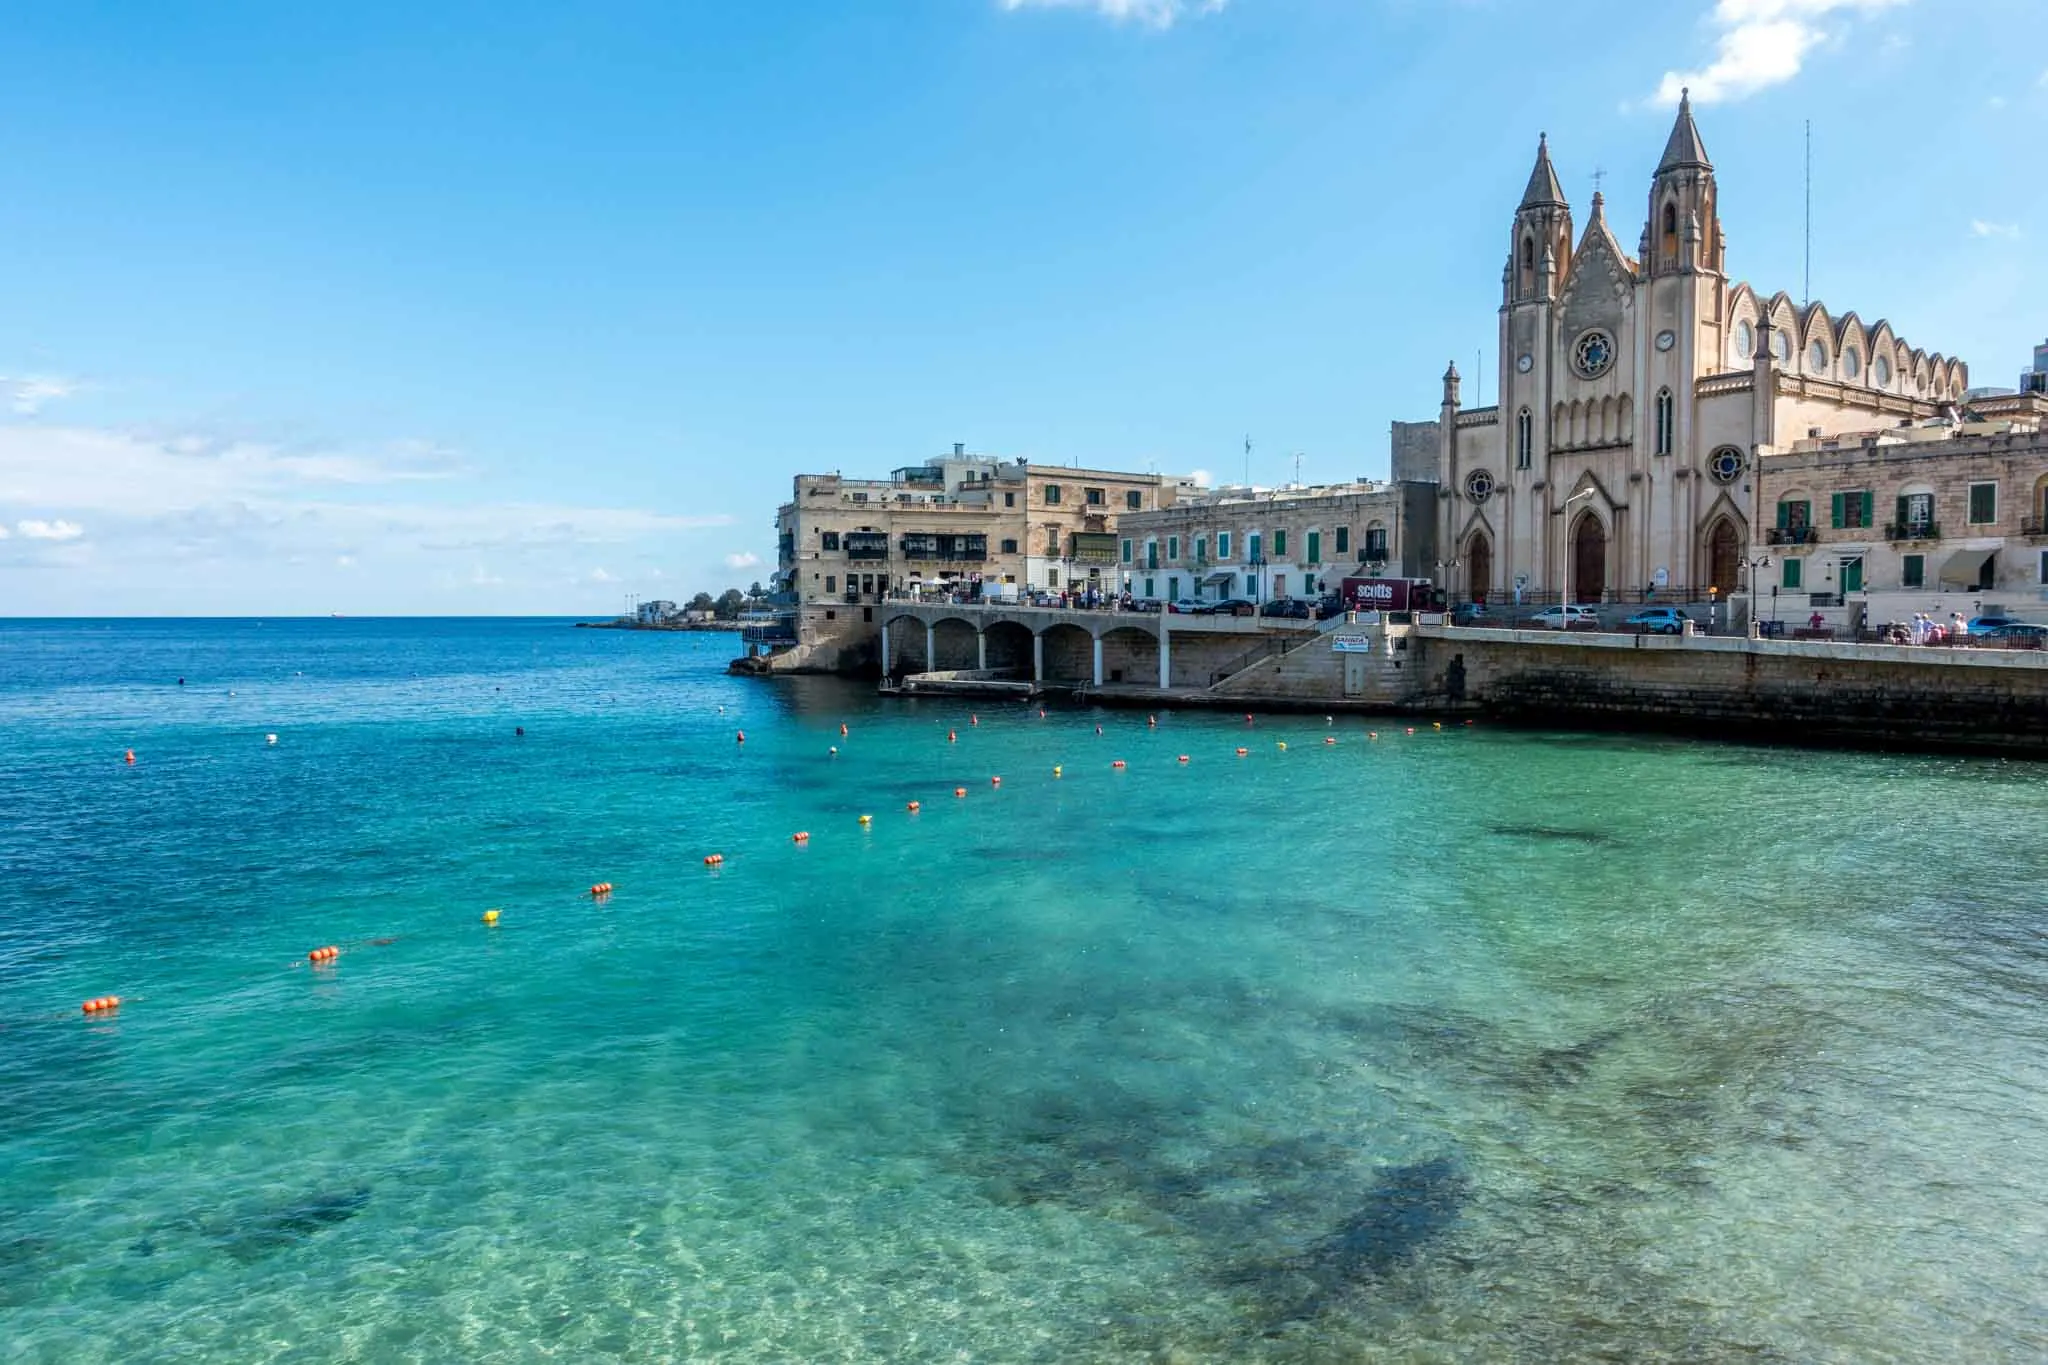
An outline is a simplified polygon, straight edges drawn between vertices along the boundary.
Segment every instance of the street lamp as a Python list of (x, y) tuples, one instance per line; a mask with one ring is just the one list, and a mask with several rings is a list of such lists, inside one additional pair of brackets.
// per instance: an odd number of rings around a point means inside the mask
[(1444, 605), (1444, 610), (1448, 618), (1452, 603), (1451, 578), (1462, 565), (1462, 561), (1456, 558), (1435, 561), (1437, 581)]
[[(1564, 549), (1562, 572), (1562, 597), (1561, 604), (1568, 608), (1571, 603), (1569, 584), (1573, 548), (1570, 542), (1570, 530), (1569, 519), (1567, 515), (1566, 535), (1568, 540)], [(1593, 496), (1596, 491), (1594, 487), (1589, 487), (1566, 498), (1559, 510), (1561, 515), (1567, 514), (1572, 503)], [(1568, 610), (1565, 614), (1565, 626), (1569, 628), (1569, 615)]]
[[(1758, 590), (1757, 578), (1759, 570), (1769, 568), (1772, 561), (1767, 553), (1744, 559), (1750, 571), (1750, 588), (1748, 609), (1750, 624), (1749, 635), (1753, 638), (1759, 637), (1761, 633), (1758, 617)], [(1773, 620), (1775, 620), (1775, 594), (1774, 596)]]

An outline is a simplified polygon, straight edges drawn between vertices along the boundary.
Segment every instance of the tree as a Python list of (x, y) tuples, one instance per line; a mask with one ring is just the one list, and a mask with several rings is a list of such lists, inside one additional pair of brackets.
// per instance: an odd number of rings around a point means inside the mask
[(711, 612), (715, 610), (716, 604), (713, 597), (707, 592), (700, 591), (687, 603), (687, 610), (694, 612)]
[(756, 580), (751, 585), (746, 594), (747, 598), (757, 600), (767, 595), (760, 582)]
[(716, 613), (721, 619), (732, 620), (737, 618), (744, 604), (744, 598), (738, 589), (728, 588), (717, 600), (715, 607)]

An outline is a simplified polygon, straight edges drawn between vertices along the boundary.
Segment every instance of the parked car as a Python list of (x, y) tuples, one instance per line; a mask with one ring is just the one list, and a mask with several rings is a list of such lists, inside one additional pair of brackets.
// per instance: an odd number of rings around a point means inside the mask
[(1157, 614), (1163, 611), (1165, 604), (1158, 599), (1144, 598), (1138, 598), (1133, 600), (1128, 610), (1138, 613), (1147, 614)]
[(2048, 645), (2048, 626), (2012, 621), (1984, 633), (1986, 638), (2012, 647), (2041, 648)]
[(1263, 605), (1258, 614), (1263, 617), (1308, 620), (1313, 618), (1314, 613), (1311, 603), (1305, 599), (1291, 598), (1278, 598)]
[(1536, 613), (1531, 622), (1537, 627), (1548, 629), (1595, 628), (1598, 624), (1597, 613), (1590, 607), (1572, 604), (1548, 607)]
[(1451, 624), (1461, 626), (1485, 626), (1491, 623), (1485, 604), (1476, 602), (1462, 602), (1454, 605), (1450, 614)]
[(1345, 607), (1343, 598), (1338, 594), (1325, 594), (1316, 604), (1316, 614), (1318, 619), (1328, 619), (1344, 613)]
[(1988, 615), (1974, 618), (1967, 623), (1966, 632), (1971, 637), (1987, 636), (2005, 626), (2027, 624), (2016, 618), (2000, 615)]
[(1216, 604), (1195, 599), (1182, 598), (1171, 603), (1167, 609), (1170, 613), (1192, 615), (1211, 614), (1215, 609)]
[(1210, 609), (1213, 614), (1236, 616), (1252, 616), (1258, 613), (1258, 605), (1247, 598), (1226, 598), (1216, 602)]
[(1624, 624), (1632, 629), (1645, 633), (1678, 635), (1683, 633), (1690, 619), (1683, 611), (1675, 607), (1649, 607), (1627, 618)]

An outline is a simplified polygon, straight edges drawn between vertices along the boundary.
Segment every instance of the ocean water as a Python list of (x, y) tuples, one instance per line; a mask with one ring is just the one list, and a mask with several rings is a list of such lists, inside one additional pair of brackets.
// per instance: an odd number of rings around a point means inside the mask
[[(728, 637), (576, 631), (557, 621), (0, 622), (0, 1359), (73, 1365), (102, 1361), (2031, 1361), (2048, 1357), (2048, 871), (2043, 768), (1990, 760), (1794, 752), (1673, 740), (1279, 717), (887, 702), (852, 684), (727, 679)], [(80, 1000), (116, 993), (116, 1016), (86, 1018)]]

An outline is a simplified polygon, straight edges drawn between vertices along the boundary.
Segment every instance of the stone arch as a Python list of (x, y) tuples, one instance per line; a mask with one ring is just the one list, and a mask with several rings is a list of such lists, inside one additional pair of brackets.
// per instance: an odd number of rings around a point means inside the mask
[(1584, 405), (1581, 400), (1573, 399), (1569, 411), (1567, 438), (1567, 446), (1576, 447), (1585, 444), (1585, 416)]
[(978, 633), (974, 623), (958, 617), (946, 617), (933, 623), (934, 656), (930, 667), (935, 670), (976, 669), (979, 665)]
[(1045, 678), (1050, 681), (1086, 684), (1092, 681), (1094, 638), (1086, 628), (1069, 622), (1058, 622), (1046, 628), (1041, 634)]
[(1127, 683), (1147, 686), (1156, 684), (1158, 677), (1158, 643), (1156, 638), (1145, 629), (1131, 626), (1117, 626), (1103, 632), (1101, 638), (1103, 649), (1103, 682), (1108, 683)]
[(1625, 393), (1616, 400), (1616, 414), (1615, 440), (1632, 443), (1634, 418), (1632, 397)]
[(1569, 412), (1567, 405), (1560, 400), (1554, 405), (1552, 417), (1552, 430), (1549, 444), (1553, 448), (1561, 448), (1569, 445), (1569, 430), (1568, 426)]
[(1570, 571), (1570, 601), (1581, 603), (1598, 603), (1604, 599), (1608, 580), (1608, 534), (1605, 522), (1595, 510), (1588, 508), (1579, 511), (1572, 523), (1567, 543)]
[(1613, 441), (1615, 437), (1615, 400), (1610, 396), (1599, 400), (1598, 441), (1604, 444)]
[(1743, 536), (1733, 517), (1722, 515), (1713, 518), (1702, 537), (1701, 545), (1704, 585), (1718, 591), (1723, 601), (1741, 586), (1741, 570), (1744, 558)]
[(1027, 626), (1018, 621), (998, 620), (986, 625), (985, 632), (988, 668), (1008, 670), (1029, 678), (1033, 657), (1033, 631)]
[(2028, 515), (2033, 521), (2036, 534), (2048, 533), (2048, 474), (2044, 474), (2035, 481), (2031, 492)]
[(1459, 557), (1463, 565), (1463, 590), (1466, 597), (1473, 602), (1489, 601), (1493, 583), (1494, 561), (1492, 536), (1482, 527), (1475, 527), (1467, 534)]

